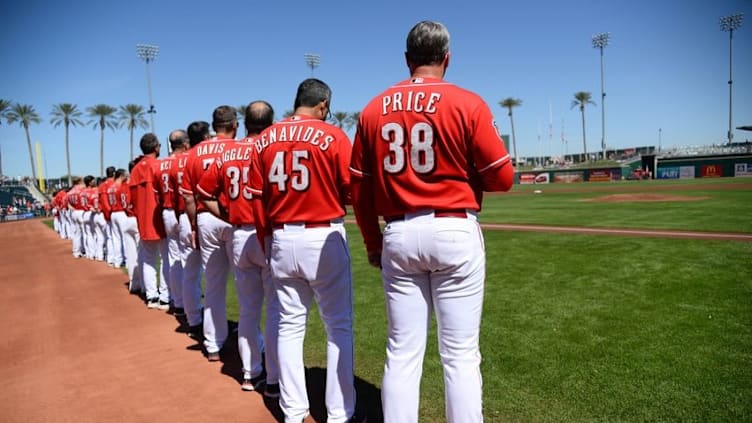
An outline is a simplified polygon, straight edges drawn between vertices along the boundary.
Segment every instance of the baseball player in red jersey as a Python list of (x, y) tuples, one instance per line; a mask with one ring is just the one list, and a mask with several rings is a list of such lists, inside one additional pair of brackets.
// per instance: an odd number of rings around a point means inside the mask
[(113, 267), (119, 267), (123, 262), (123, 231), (124, 221), (126, 217), (125, 210), (125, 205), (121, 197), (121, 190), (126, 178), (126, 173), (125, 169), (117, 169), (114, 174), (113, 181), (108, 187), (106, 191), (106, 199), (110, 216), (112, 240), (111, 244), (112, 249), (108, 251), (108, 258), (112, 257), (110, 262), (114, 263)]
[[(239, 306), (238, 347), (243, 368), (242, 390), (258, 390), (266, 383), (265, 396), (279, 397), (279, 371), (276, 345), (279, 316), (279, 308), (265, 255), (258, 239), (250, 201), (252, 196), (247, 188), (250, 165), (250, 157), (259, 132), (273, 123), (274, 113), (271, 105), (263, 101), (256, 101), (247, 105), (244, 121), (247, 133), (246, 139), (229, 146), (201, 178), (197, 187), (201, 201), (214, 215), (228, 221), (232, 226), (232, 260)], [(262, 306), (265, 297), (267, 301), (265, 334), (262, 338), (260, 327)], [(227, 210), (220, 207), (218, 200), (221, 194), (228, 199)], [(266, 369), (264, 369), (262, 355), (265, 351)]]
[[(122, 179), (119, 195), (125, 217), (121, 220), (118, 216), (118, 221), (122, 235), (123, 243), (123, 251), (126, 267), (129, 277), (129, 292), (133, 294), (145, 294), (144, 284), (142, 278), (142, 270), (138, 267), (140, 238), (137, 219), (133, 210), (133, 205), (131, 200), (130, 177)], [(129, 163), (129, 170), (131, 173), (143, 156), (139, 156)]]
[(73, 178), (73, 186), (67, 196), (68, 208), (70, 213), (71, 225), (72, 253), (74, 257), (78, 258), (82, 257), (84, 252), (83, 237), (83, 218), (84, 206), (81, 200), (82, 194), (85, 187), (84, 180), (80, 177)]
[(179, 187), (169, 178), (174, 168), (178, 168), (178, 155), (188, 148), (188, 137), (184, 130), (173, 130), (168, 137), (171, 146), (172, 154), (161, 161), (157, 176), (162, 208), (162, 216), (166, 233), (166, 238), (164, 242), (166, 248), (162, 255), (163, 261), (168, 267), (166, 274), (168, 278), (169, 289), (172, 297), (173, 313), (178, 316), (184, 315), (183, 300), (181, 251), (179, 243), (180, 233), (179, 216), (176, 210), (179, 194)]
[(53, 204), (56, 211), (55, 214), (56, 229), (61, 239), (68, 239), (67, 230), (65, 222), (65, 210), (67, 210), (67, 193), (65, 189), (60, 189), (56, 194), (53, 200)]
[[(180, 194), (176, 201), (176, 212), (179, 216), (181, 260), (183, 272), (183, 281), (182, 279), (184, 309), (189, 327), (189, 335), (197, 340), (203, 337), (203, 315), (201, 299), (202, 260), (200, 251), (195, 248), (196, 238), (194, 230), (196, 219), (196, 207), (194, 195), (182, 195), (183, 178), (189, 157), (189, 151), (183, 151), (176, 155), (178, 165), (171, 169), (170, 176), (171, 183), (178, 187)], [(208, 122), (196, 121), (188, 125), (187, 132), (191, 148), (210, 138)]]
[[(99, 202), (99, 207), (104, 223), (102, 227), (103, 235), (103, 245), (106, 251), (106, 258), (107, 264), (113, 267), (116, 265), (113, 262), (113, 252), (114, 248), (112, 242), (113, 240), (110, 203), (108, 199), (108, 189), (114, 182), (114, 175), (116, 171), (115, 167), (111, 166), (106, 168), (106, 178), (100, 183), (98, 188)], [(100, 219), (99, 224), (103, 223)]]
[(251, 167), (250, 189), (253, 196), (254, 218), (258, 229), (272, 231), (269, 263), (280, 306), (278, 349), (280, 372), (280, 406), (287, 422), (301, 422), (307, 414), (309, 407), (303, 360), (303, 344), (310, 301), (315, 297), (327, 334), (327, 377), (326, 402), (328, 422), (347, 422), (355, 412), (355, 395), (353, 369), (353, 304), (350, 259), (343, 218), (345, 214), (345, 199), (350, 191), (348, 166), (352, 143), (341, 129), (324, 122), (330, 110), (331, 89), (318, 79), (307, 79), (298, 86), (294, 115), (267, 128), (256, 141)]
[(147, 307), (165, 310), (169, 309), (169, 290), (163, 273), (161, 276), (159, 285), (157, 279), (157, 258), (159, 254), (161, 241), (166, 237), (159, 201), (155, 174), (159, 173), (159, 164), (160, 142), (153, 133), (147, 133), (140, 139), (140, 146), (144, 156), (133, 169), (129, 185), (133, 212), (137, 219), (140, 238), (140, 251), (138, 265), (146, 292)]
[[(449, 62), (449, 33), (441, 23), (425, 21), (414, 26), (407, 37), (406, 61), (412, 77), (391, 87), (373, 99), (361, 113), (354, 144), (351, 164), (354, 212), (365, 241), (370, 264), (381, 267), (386, 300), (388, 323), (387, 355), (382, 387), (384, 422), (417, 422), (420, 381), (427, 334), (432, 312), (436, 314), (440, 352), (444, 373), (447, 422), (483, 422), (479, 338), (485, 274), (485, 254), (482, 235), (476, 216), (481, 207), (482, 191), (508, 191), (512, 185), (514, 171), (509, 156), (493, 122), (491, 111), (481, 97), (442, 80)], [(379, 214), (387, 223), (382, 237), (378, 219)]]
[(96, 260), (96, 228), (94, 220), (98, 198), (96, 186), (96, 179), (92, 175), (88, 175), (83, 179), (86, 186), (82, 192), (81, 198), (81, 202), (84, 207), (84, 212), (82, 217), (84, 230), (84, 245), (85, 255), (89, 260)]
[[(204, 345), (208, 361), (220, 361), (219, 353), (228, 335), (226, 304), (226, 286), (229, 273), (232, 247), (232, 226), (210, 213), (200, 201), (196, 206), (196, 217), (194, 229), (197, 233), (205, 276), (204, 313), (203, 320)], [(190, 150), (180, 191), (186, 198), (186, 202), (193, 201), (198, 193), (196, 187), (202, 175), (224, 151), (234, 145), (237, 128), (235, 109), (230, 106), (221, 106), (214, 109), (212, 126), (217, 135), (215, 139), (205, 141)]]

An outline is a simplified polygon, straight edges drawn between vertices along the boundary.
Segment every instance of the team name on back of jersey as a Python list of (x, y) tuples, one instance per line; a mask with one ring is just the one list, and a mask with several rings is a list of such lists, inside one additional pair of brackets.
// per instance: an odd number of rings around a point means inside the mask
[(224, 143), (204, 142), (196, 146), (197, 149), (196, 154), (199, 156), (207, 155), (223, 153), (224, 149)]
[(435, 113), (437, 104), (441, 98), (441, 94), (434, 92), (428, 94), (424, 91), (417, 91), (409, 90), (406, 92), (396, 91), (382, 97), (382, 115), (387, 115), (388, 113), (405, 111), (423, 113)]
[(307, 143), (319, 147), (322, 151), (326, 151), (334, 140), (332, 135), (325, 134), (325, 132), (303, 123), (304, 124), (283, 124), (272, 127), (263, 134), (257, 141), (255, 145), (259, 153), (271, 144), (278, 142), (298, 142)]
[(232, 148), (226, 151), (222, 154), (221, 159), (223, 162), (227, 162), (237, 160), (247, 161), (250, 160), (253, 145), (245, 143), (244, 144)]

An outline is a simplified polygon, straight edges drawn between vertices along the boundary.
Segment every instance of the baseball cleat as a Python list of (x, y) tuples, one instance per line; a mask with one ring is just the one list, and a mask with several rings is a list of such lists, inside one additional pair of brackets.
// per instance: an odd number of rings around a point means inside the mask
[(151, 309), (155, 309), (159, 308), (159, 301), (156, 299), (151, 299), (147, 300), (147, 308)]
[(207, 360), (211, 362), (215, 362), (220, 361), (220, 356), (219, 352), (208, 352), (207, 355)]
[(170, 306), (169, 307), (169, 302), (159, 301), (156, 308), (160, 310), (164, 310), (165, 311), (169, 310)]
[(245, 391), (252, 391), (259, 390), (266, 382), (266, 374), (267, 373), (263, 372), (257, 376), (252, 378), (248, 376), (244, 376), (241, 387)]

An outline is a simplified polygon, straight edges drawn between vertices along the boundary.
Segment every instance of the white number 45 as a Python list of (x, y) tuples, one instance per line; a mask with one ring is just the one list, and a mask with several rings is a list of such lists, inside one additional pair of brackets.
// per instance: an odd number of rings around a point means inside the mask
[(304, 191), (308, 189), (310, 182), (309, 170), (302, 160), (309, 160), (309, 153), (307, 150), (295, 150), (291, 152), (291, 169), (285, 169), (285, 151), (277, 151), (268, 174), (268, 179), (271, 184), (277, 184), (278, 192), (285, 192), (287, 188), (287, 181), (291, 178), (290, 187), (297, 191)]

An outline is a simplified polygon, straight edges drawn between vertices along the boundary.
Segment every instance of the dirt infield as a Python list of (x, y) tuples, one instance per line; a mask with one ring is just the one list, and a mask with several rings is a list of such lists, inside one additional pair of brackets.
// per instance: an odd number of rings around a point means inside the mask
[(102, 263), (72, 258), (69, 242), (62, 240), (39, 220), (0, 224), (0, 244), (2, 248), (0, 295), (0, 320), (4, 327), (3, 340), (0, 344), (0, 422), (145, 422), (165, 421), (186, 422), (276, 422), (279, 410), (272, 400), (265, 404), (262, 394), (242, 392), (239, 384), (240, 368), (239, 361), (228, 356), (218, 363), (209, 363), (203, 356), (197, 343), (176, 329), (180, 326), (174, 317), (162, 311), (147, 310), (138, 297), (127, 294), (125, 274)]

